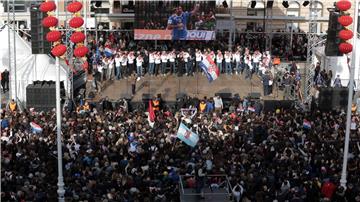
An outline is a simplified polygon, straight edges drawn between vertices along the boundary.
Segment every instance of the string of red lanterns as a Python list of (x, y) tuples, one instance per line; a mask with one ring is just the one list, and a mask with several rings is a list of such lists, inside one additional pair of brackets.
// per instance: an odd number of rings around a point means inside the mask
[(62, 44), (61, 43), (61, 32), (57, 31), (56, 27), (58, 23), (59, 22), (57, 18), (53, 16), (55, 14), (52, 12), (56, 10), (56, 4), (52, 1), (47, 1), (40, 4), (40, 8), (39, 8), (41, 12), (47, 13), (48, 16), (43, 19), (41, 24), (45, 27), (49, 28), (51, 31), (47, 33), (46, 38), (46, 40), (53, 43), (53, 47), (51, 51), (51, 52), (54, 56), (59, 57), (65, 54), (66, 50), (66, 46)]
[(73, 13), (73, 17), (69, 22), (70, 27), (74, 29), (75, 32), (71, 35), (70, 40), (74, 43), (76, 44), (76, 48), (74, 50), (74, 56), (78, 58), (82, 58), (82, 59), (85, 63), (86, 59), (87, 58), (83, 58), (88, 54), (88, 49), (83, 43), (85, 39), (86, 36), (84, 34), (81, 30), (81, 26), (83, 26), (84, 22), (83, 18), (81, 17), (80, 12), (83, 6), (81, 2), (75, 1), (69, 4), (68, 3), (67, 10), (72, 13)]
[(344, 12), (348, 10), (351, 8), (351, 2), (347, 0), (341, 0), (336, 3), (336, 7), (341, 11), (342, 17), (341, 15), (338, 19), (338, 21), (343, 27), (344, 25), (344, 29), (339, 32), (339, 38), (344, 41), (343, 42), (339, 44), (339, 51), (344, 54), (346, 54), (352, 52), (353, 47), (352, 44), (348, 43), (347, 40), (350, 40), (353, 36), (353, 32), (345, 27), (350, 26), (353, 22), (353, 20), (351, 16), (347, 13)]

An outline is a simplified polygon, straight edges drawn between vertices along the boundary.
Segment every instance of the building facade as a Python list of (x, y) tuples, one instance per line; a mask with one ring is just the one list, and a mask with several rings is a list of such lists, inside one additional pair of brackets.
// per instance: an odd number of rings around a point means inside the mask
[[(335, 1), (321, 0), (316, 0), (311, 4), (306, 1), (297, 1), (293, 0), (285, 1), (276, 0), (272, 1), (264, 0), (226, 0), (225, 8), (222, 0), (216, 0), (217, 10), (216, 16), (220, 23), (225, 26), (230, 19), (234, 19), (235, 27), (237, 32), (251, 31), (256, 32), (265, 30), (265, 32), (284, 31), (297, 30), (299, 29), (305, 32), (309, 31), (309, 26), (310, 8), (312, 7), (317, 19), (318, 24), (314, 32), (321, 33), (326, 33), (329, 15), (328, 8), (333, 8)], [(96, 27), (103, 29), (115, 30), (113, 29), (129, 30), (133, 29), (134, 17), (134, 1), (122, 0), (108, 0), (96, 1), (84, 0), (87, 10), (87, 27), (93, 29)], [(24, 1), (14, 0), (14, 6), (10, 0), (10, 20), (12, 23), (12, 7), (15, 7), (15, 23), (19, 29), (29, 29), (30, 25), (30, 8), (39, 2), (33, 1)], [(59, 0), (60, 23), (63, 24), (65, 20), (71, 18), (71, 13), (66, 12), (66, 4), (71, 1)], [(0, 25), (7, 22), (7, 0), (2, 0), (0, 3)], [(353, 17), (354, 7), (349, 12)], [(227, 29), (223, 25), (222, 29)], [(234, 25), (232, 22), (227, 24)], [(355, 0), (351, 0), (354, 4)]]

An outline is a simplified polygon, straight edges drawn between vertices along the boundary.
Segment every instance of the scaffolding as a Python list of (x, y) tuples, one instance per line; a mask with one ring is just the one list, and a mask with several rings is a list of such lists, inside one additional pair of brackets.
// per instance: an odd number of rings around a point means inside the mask
[(323, 43), (318, 43), (322, 40), (317, 34), (317, 14), (318, 16), (317, 9), (317, 5), (314, 0), (310, 0), (310, 7), (309, 26), (309, 30), (307, 34), (307, 59), (305, 67), (305, 74), (304, 93), (304, 97), (303, 101), (306, 103), (310, 104), (311, 102), (312, 96), (310, 92), (311, 89), (313, 85), (314, 78), (314, 71), (316, 66), (317, 65), (313, 64), (313, 60), (315, 49), (318, 46)]

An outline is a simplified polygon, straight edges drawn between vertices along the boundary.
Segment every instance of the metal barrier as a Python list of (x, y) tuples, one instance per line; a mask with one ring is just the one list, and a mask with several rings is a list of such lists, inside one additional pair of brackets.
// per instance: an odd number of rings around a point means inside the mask
[(179, 183), (180, 189), (179, 188), (180, 196), (180, 202), (192, 202), (199, 201), (202, 197), (202, 200), (209, 202), (227, 202), (231, 201), (232, 191), (231, 193), (232, 188), (229, 180), (227, 175), (206, 175), (201, 191), (197, 192), (197, 184), (195, 180), (195, 176), (191, 175), (180, 175), (180, 179)]

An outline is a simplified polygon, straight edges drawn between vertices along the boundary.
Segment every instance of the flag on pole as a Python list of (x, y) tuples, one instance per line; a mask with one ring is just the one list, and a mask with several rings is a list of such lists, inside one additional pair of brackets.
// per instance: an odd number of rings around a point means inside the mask
[(107, 57), (111, 57), (113, 54), (113, 52), (110, 48), (106, 47), (104, 51), (105, 56)]
[(155, 118), (155, 113), (152, 105), (152, 101), (150, 100), (149, 99), (148, 112), (148, 121), (150, 126), (152, 127), (154, 126)]
[(210, 82), (211, 82), (218, 78), (219, 74), (219, 70), (215, 63), (209, 55), (207, 57), (203, 59), (200, 63), (200, 66), (206, 75), (209, 81)]
[(311, 124), (308, 120), (304, 119), (303, 124), (303, 128), (306, 129), (311, 129)]
[(34, 122), (30, 122), (30, 125), (33, 133), (41, 133), (43, 130), (39, 125)]
[(177, 134), (177, 138), (178, 138), (182, 141), (188, 145), (194, 148), (199, 140), (199, 135), (193, 132), (182, 123), (181, 123), (178, 130)]

